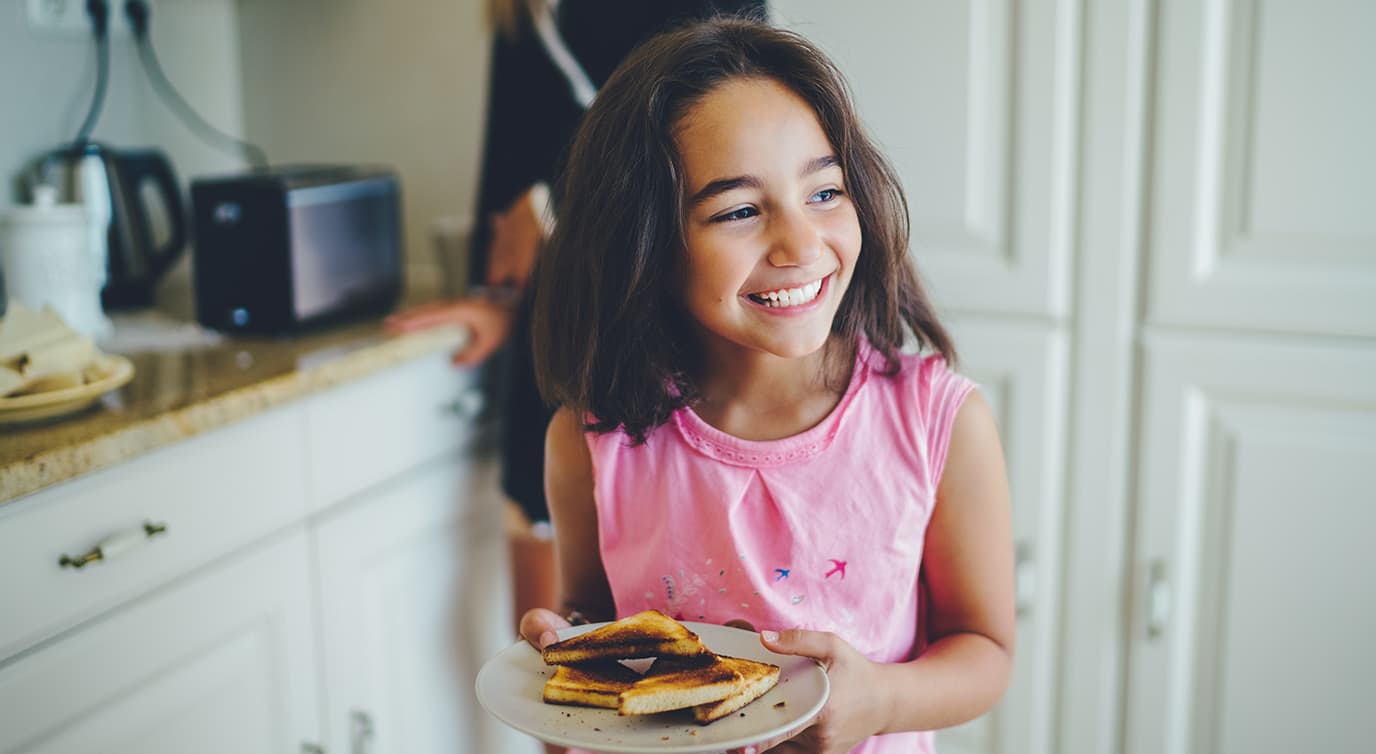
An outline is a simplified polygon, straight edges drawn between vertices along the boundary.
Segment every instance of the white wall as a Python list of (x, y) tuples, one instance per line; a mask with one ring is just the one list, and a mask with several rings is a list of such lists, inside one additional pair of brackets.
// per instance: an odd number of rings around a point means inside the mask
[[(408, 259), (424, 276), (434, 271), (429, 229), (434, 217), (451, 214), (471, 215), (480, 160), (489, 50), (481, 0), (413, 0), (380, 3), (373, 0), (153, 0), (153, 42), (169, 79), (206, 120), (223, 131), (259, 143), (276, 164), (308, 162), (381, 163), (395, 167), (402, 177)], [(29, 28), (24, 0), (0, 0), (0, 177), (0, 207), (20, 200), (16, 174), (37, 154), (72, 139), (84, 115), (94, 81), (94, 52), (89, 37)], [(119, 147), (159, 147), (169, 155), (185, 187), (193, 177), (240, 169), (244, 161), (205, 144), (177, 120), (148, 85), (131, 40), (126, 36), (112, 39), (110, 90), (93, 137)], [(177, 314), (192, 316), (188, 253), (159, 288), (159, 306)]]
[(472, 215), (485, 116), (489, 43), (480, 0), (412, 0), (384, 2), (373, 0), (238, 0), (246, 124), (250, 136), (263, 146), (274, 162), (382, 163), (395, 167), (402, 179), (407, 249), (412, 270), (433, 270), (434, 255), (429, 235), (433, 218), (447, 214)]

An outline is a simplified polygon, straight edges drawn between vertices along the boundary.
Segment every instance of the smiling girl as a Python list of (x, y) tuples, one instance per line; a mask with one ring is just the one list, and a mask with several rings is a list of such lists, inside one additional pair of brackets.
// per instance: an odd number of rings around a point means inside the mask
[[(543, 393), (561, 406), (548, 431), (546, 479), (567, 610), (600, 621), (654, 608), (684, 620), (750, 623), (772, 651), (816, 658), (827, 670), (833, 691), (819, 718), (776, 751), (932, 752), (931, 731), (974, 718), (992, 708), (1009, 683), (1014, 641), (1010, 516), (1002, 451), (990, 410), (969, 381), (953, 371), (954, 349), (922, 291), (908, 252), (907, 207), (893, 170), (863, 132), (840, 75), (820, 51), (798, 35), (753, 22), (719, 19), (662, 35), (642, 46), (607, 82), (579, 130), (559, 192), (558, 225), (538, 271), (533, 350)], [(533, 610), (522, 617), (521, 634), (540, 647), (569, 621), (549, 610)]]

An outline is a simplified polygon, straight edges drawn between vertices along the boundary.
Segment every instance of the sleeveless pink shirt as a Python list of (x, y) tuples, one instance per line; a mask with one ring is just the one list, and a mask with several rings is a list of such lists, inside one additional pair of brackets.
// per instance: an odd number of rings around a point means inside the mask
[[(883, 376), (883, 357), (863, 340), (848, 390), (826, 420), (799, 435), (775, 441), (747, 441), (722, 433), (685, 408), (650, 434), (645, 445), (631, 447), (623, 433), (588, 434), (599, 523), (600, 550), (619, 618), (653, 607), (679, 619), (718, 623), (742, 618), (759, 629), (801, 628), (834, 632), (872, 660), (892, 663), (913, 659), (922, 647), (917, 584), (924, 543), (956, 411), (974, 384), (947, 368), (940, 355), (903, 357), (898, 375)], [(934, 752), (930, 731), (874, 736), (853, 752)]]

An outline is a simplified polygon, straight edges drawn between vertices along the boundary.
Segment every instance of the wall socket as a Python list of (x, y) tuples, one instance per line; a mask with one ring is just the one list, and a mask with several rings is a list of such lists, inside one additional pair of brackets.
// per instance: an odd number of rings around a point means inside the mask
[[(92, 32), (90, 21), (86, 11), (86, 0), (26, 0), (29, 28), (64, 37), (89, 37)], [(133, 35), (124, 14), (123, 0), (108, 0), (109, 10), (109, 31), (111, 38), (129, 38)]]

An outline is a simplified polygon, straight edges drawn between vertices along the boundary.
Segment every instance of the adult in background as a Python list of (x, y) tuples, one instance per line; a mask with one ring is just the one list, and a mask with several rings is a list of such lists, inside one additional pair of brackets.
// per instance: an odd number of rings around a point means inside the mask
[(543, 403), (535, 386), (529, 341), (529, 281), (541, 247), (553, 222), (549, 193), (563, 154), (596, 90), (635, 46), (657, 32), (686, 21), (721, 14), (743, 14), (764, 18), (763, 0), (487, 0), (494, 33), (484, 150), (476, 213), (479, 221), (472, 237), (470, 279), (486, 283), (464, 298), (435, 302), (391, 316), (385, 324), (393, 331), (405, 332), (443, 324), (464, 323), (474, 334), (466, 349), (454, 355), (455, 364), (478, 364), (505, 349), (502, 487), (508, 503), (507, 529), (515, 578), (515, 617), (536, 606), (562, 610), (555, 593), (554, 562), (543, 483), (545, 431), (554, 410)]

